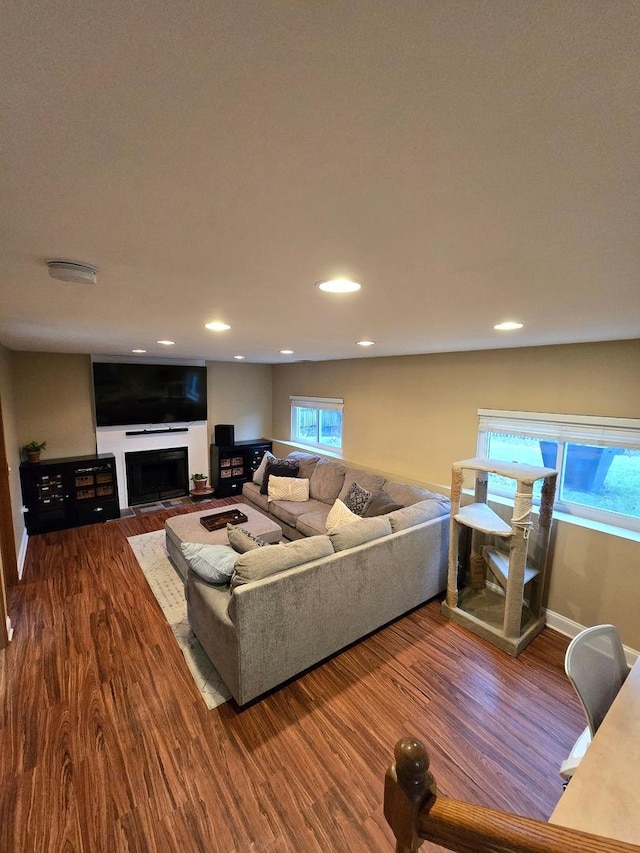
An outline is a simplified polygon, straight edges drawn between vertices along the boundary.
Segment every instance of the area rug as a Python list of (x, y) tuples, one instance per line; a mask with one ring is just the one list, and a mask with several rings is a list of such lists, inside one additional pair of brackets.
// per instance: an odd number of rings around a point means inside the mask
[(229, 692), (195, 636), (188, 623), (182, 579), (171, 563), (167, 555), (164, 529), (148, 533), (129, 537), (128, 542), (171, 628), (185, 659), (188, 668), (198, 688), (207, 707), (212, 709), (227, 701), (230, 697)]

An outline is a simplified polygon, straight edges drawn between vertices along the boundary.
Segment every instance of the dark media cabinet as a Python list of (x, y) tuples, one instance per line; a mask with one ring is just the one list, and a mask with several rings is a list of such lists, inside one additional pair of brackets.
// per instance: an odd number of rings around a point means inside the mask
[(22, 462), (20, 469), (23, 501), (26, 508), (25, 519), (28, 534), (37, 534), (89, 524), (120, 517), (114, 454), (108, 453), (100, 454), (42, 461), (35, 463)]
[(262, 439), (247, 441), (241, 441), (231, 445), (219, 446), (212, 443), (210, 450), (211, 484), (215, 490), (215, 497), (228, 497), (242, 493), (243, 484), (252, 478), (253, 474), (258, 467), (265, 452), (272, 450), (272, 442)]

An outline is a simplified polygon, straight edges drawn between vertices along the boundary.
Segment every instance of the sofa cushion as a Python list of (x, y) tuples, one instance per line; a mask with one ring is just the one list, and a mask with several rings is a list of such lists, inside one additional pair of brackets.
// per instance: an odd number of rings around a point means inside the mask
[[(310, 513), (319, 508), (323, 511), (323, 522), (329, 509), (326, 505), (318, 501), (310, 500), (305, 502), (278, 500), (272, 501), (269, 505), (269, 510), (271, 515), (280, 521), (291, 527), (297, 528), (299, 518)], [(314, 529), (311, 533), (305, 532), (304, 535), (316, 535), (316, 533), (325, 533), (326, 529), (323, 523), (319, 530)]]
[(329, 529), (360, 520), (360, 517), (347, 508), (345, 504), (340, 499), (336, 499), (326, 518), (326, 527)]
[(385, 483), (385, 478), (379, 475), (364, 470), (349, 468), (346, 472), (343, 486), (338, 496), (345, 503), (345, 498), (352, 484), (356, 481), (359, 486), (365, 489), (375, 495), (381, 490)]
[(293, 451), (287, 455), (286, 460), (298, 462), (299, 466), (299, 471), (298, 476), (302, 478), (310, 478), (320, 458), (319, 456), (300, 451)]
[(277, 457), (269, 451), (266, 451), (263, 456), (261, 461), (252, 478), (252, 481), (259, 486), (261, 486), (263, 481), (266, 466), (269, 461), (275, 461)]
[(394, 501), (383, 489), (378, 494), (373, 495), (363, 514), (364, 518), (379, 516), (387, 514), (397, 509), (401, 509), (403, 505)]
[(295, 502), (307, 502), (309, 499), (309, 480), (296, 477), (281, 477), (271, 474), (268, 483), (268, 497), (269, 501), (278, 500), (283, 500)]
[(181, 549), (189, 568), (205, 581), (214, 584), (225, 584), (229, 582), (234, 570), (237, 554), (231, 547), (225, 545), (182, 542)]
[(260, 493), (264, 495), (268, 493), (268, 482), (271, 475), (287, 477), (297, 477), (299, 468), (298, 463), (291, 460), (276, 459), (275, 461), (268, 461), (265, 469), (265, 473), (260, 488)]
[(362, 519), (357, 523), (348, 523), (332, 529), (328, 534), (336, 552), (355, 547), (391, 534), (392, 530), (390, 522), (387, 517), (377, 517), (379, 518)]
[(448, 499), (442, 495), (428, 490), (416, 485), (406, 484), (387, 481), (385, 484), (385, 490), (392, 499), (403, 506), (408, 506), (427, 499), (431, 499), (444, 501), (448, 503)]
[(249, 500), (266, 513), (268, 513), (270, 509), (267, 494), (260, 494), (260, 488), (257, 484), (250, 482), (245, 482), (243, 485), (242, 492)]
[(427, 499), (394, 511), (387, 516), (391, 524), (392, 530), (394, 533), (441, 516), (446, 514), (450, 511), (447, 503), (433, 499)]
[(344, 484), (344, 479), (347, 469), (345, 465), (335, 462), (320, 458), (315, 467), (310, 479), (310, 497), (332, 505), (338, 496)]
[(238, 556), (235, 562), (235, 570), (231, 582), (232, 592), (239, 586), (271, 576), (280, 572), (330, 555), (334, 553), (333, 547), (328, 536), (322, 535), (297, 540), (284, 544), (280, 544), (247, 552)]
[(232, 524), (227, 524), (226, 530), (230, 546), (238, 553), (243, 553), (270, 544), (260, 537), (253, 535), (250, 531)]
[(308, 505), (297, 505), (300, 507), (306, 507), (304, 513), (298, 516), (296, 523), (296, 530), (305, 536), (312, 536), (327, 533), (326, 520), (331, 508), (328, 505), (318, 501), (310, 501)]
[(343, 501), (346, 507), (359, 516), (363, 516), (373, 496), (372, 492), (360, 486), (357, 482), (353, 482), (350, 487)]

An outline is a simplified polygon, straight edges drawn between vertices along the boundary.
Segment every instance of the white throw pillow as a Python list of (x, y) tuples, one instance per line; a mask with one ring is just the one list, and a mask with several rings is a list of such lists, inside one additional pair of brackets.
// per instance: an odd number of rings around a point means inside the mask
[(261, 461), (259, 466), (254, 473), (252, 478), (253, 482), (260, 486), (262, 485), (267, 462), (276, 460), (276, 458), (270, 451), (266, 451)]
[(269, 478), (268, 487), (268, 500), (284, 500), (300, 502), (304, 502), (309, 500), (309, 479), (293, 477), (279, 477), (272, 474)]
[(361, 520), (361, 517), (352, 512), (340, 499), (336, 499), (326, 519), (325, 523), (327, 530), (356, 521)]

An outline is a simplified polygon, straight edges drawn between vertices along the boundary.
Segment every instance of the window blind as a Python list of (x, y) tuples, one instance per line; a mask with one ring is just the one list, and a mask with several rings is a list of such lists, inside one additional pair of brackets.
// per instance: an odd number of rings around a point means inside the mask
[(338, 411), (342, 412), (344, 407), (344, 401), (340, 398), (326, 398), (302, 396), (290, 396), (291, 407), (305, 408), (310, 409), (319, 409), (327, 411)]
[(640, 448), (640, 419), (631, 419), (525, 412), (478, 409), (479, 432), (503, 433), (551, 441), (579, 443), (601, 446), (623, 447), (636, 450)]

